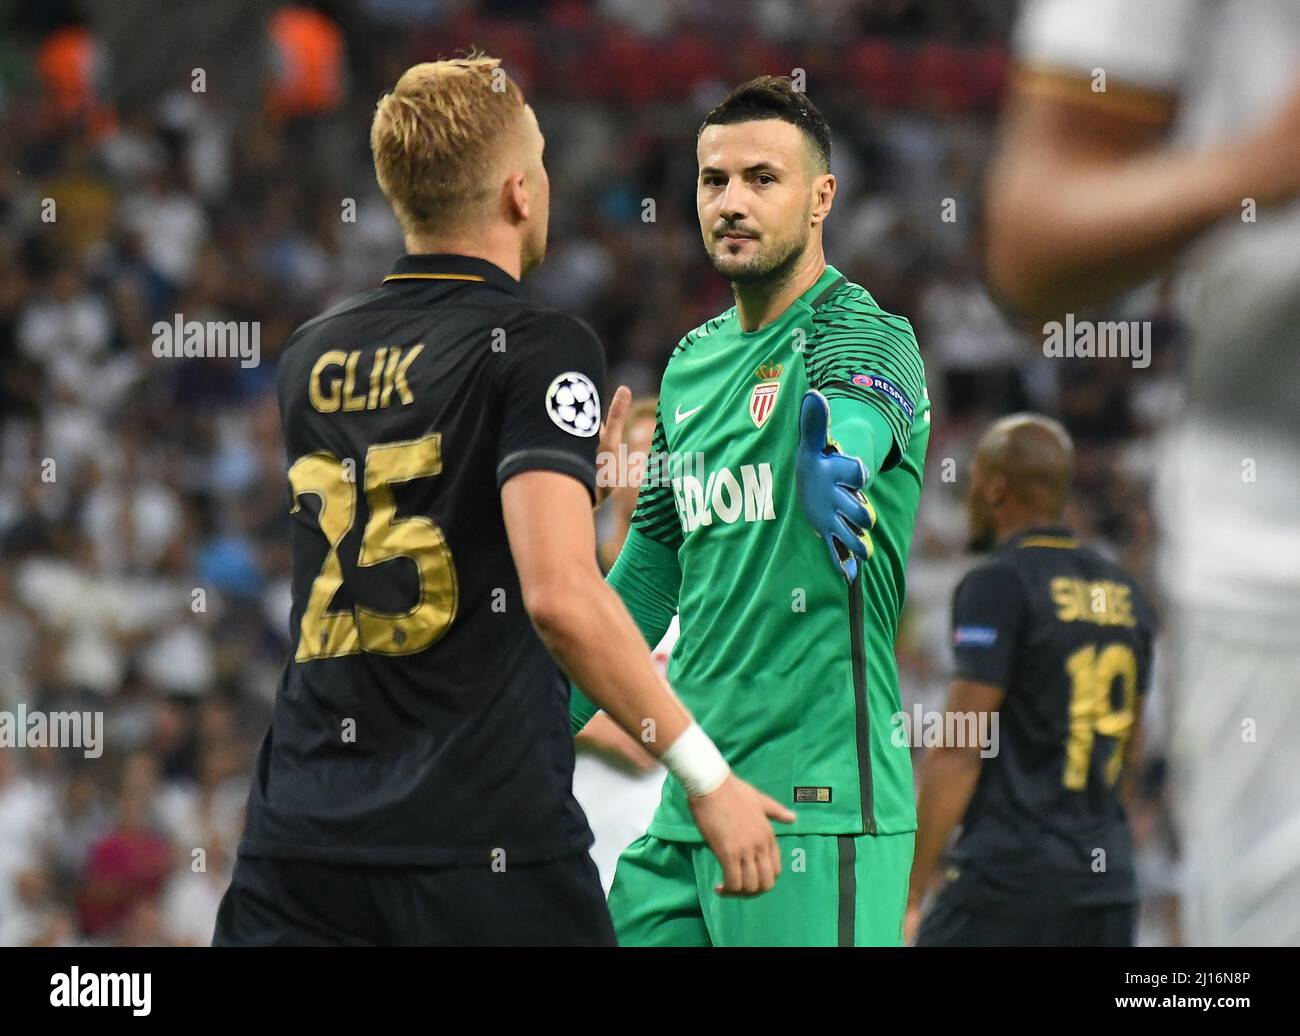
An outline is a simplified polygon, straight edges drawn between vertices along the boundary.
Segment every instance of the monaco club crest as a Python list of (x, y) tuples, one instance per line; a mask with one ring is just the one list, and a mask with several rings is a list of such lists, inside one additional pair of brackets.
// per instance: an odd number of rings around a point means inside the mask
[(761, 380), (753, 389), (749, 402), (749, 413), (757, 428), (762, 428), (774, 409), (780, 386), (779, 379), (783, 369), (782, 365), (769, 363), (759, 367), (754, 374)]

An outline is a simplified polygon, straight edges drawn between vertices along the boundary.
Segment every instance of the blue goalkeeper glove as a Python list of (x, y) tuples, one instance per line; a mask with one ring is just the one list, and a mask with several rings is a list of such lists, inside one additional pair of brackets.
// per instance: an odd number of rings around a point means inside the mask
[(800, 414), (800, 440), (796, 462), (796, 487), (803, 514), (827, 546), (837, 571), (851, 584), (857, 578), (858, 562), (869, 560), (875, 550), (869, 533), (876, 523), (875, 509), (860, 491), (866, 480), (864, 466), (858, 458), (842, 453), (829, 435), (830, 407), (825, 397), (812, 389), (803, 396)]

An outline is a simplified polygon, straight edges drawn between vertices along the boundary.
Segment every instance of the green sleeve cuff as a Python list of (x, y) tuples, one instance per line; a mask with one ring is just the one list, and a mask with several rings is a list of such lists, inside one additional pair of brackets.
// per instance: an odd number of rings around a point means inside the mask
[(870, 484), (875, 475), (885, 468), (894, 453), (894, 437), (888, 421), (876, 408), (850, 397), (836, 397), (829, 400), (831, 418), (829, 434), (839, 445), (842, 452), (859, 458), (866, 468), (866, 485)]
[[(662, 639), (677, 611), (681, 580), (681, 571), (676, 551), (632, 527), (628, 533), (622, 549), (606, 580), (618, 594), (649, 647), (653, 649)], [(575, 683), (570, 685), (570, 714), (572, 731), (576, 735), (599, 709)]]

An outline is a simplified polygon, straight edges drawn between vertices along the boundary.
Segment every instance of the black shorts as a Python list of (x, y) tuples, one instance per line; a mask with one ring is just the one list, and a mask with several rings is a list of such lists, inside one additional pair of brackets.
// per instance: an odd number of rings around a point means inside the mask
[(488, 867), (366, 866), (240, 857), (219, 908), (213, 946), (262, 946), (495, 945), (504, 946), (617, 945), (597, 869), (588, 854), (584, 852), (558, 860), (496, 872)]
[(1002, 910), (976, 909), (967, 901), (945, 893), (944, 889), (922, 919), (916, 946), (950, 946), (983, 947), (1021, 946), (1043, 947), (1058, 946), (1124, 947), (1133, 946), (1137, 908), (1135, 903), (1110, 904), (1045, 911), (1015, 907)]

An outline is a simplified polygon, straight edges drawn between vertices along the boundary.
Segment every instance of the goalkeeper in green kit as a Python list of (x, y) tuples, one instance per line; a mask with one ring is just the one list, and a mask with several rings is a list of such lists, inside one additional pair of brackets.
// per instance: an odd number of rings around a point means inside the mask
[[(707, 116), (697, 138), (699, 220), (710, 260), (734, 288), (736, 305), (682, 337), (664, 372), (651, 456), (625, 545), (608, 577), (650, 644), (657, 643), (677, 612), (681, 631), (669, 665), (669, 681), (740, 777), (797, 812), (796, 822), (777, 830), (783, 871), (773, 890), (748, 898), (720, 897), (721, 869), (697, 832), (682, 785), (669, 778), (647, 834), (623, 851), (608, 903), (621, 945), (901, 945), (916, 820), (909, 750), (892, 736), (900, 702), (893, 644), (904, 593), (905, 568), (920, 496), (930, 417), (922, 360), (908, 320), (882, 311), (868, 293), (825, 262), (821, 232), (834, 198), (829, 131), (821, 113), (785, 78), (763, 76), (739, 87)], [(572, 705), (575, 732), (587, 723), (595, 708), (575, 687)]]

